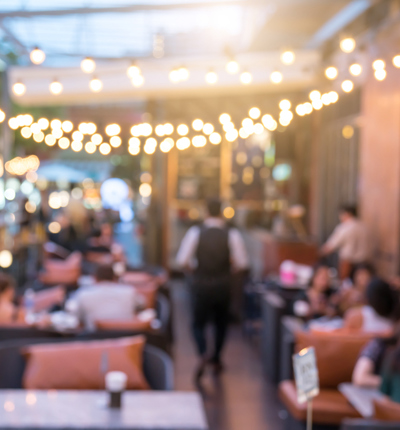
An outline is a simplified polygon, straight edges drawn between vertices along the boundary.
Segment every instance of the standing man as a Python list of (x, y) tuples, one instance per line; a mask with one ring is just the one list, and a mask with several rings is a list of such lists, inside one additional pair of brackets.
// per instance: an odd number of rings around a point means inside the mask
[(357, 212), (355, 207), (351, 206), (342, 206), (339, 213), (340, 223), (336, 228), (323, 246), (321, 250), (322, 255), (328, 255), (338, 250), (339, 258), (339, 275), (342, 280), (349, 277), (355, 264), (370, 262), (371, 254), (371, 243), (366, 226), (357, 218)]
[[(230, 277), (232, 272), (246, 269), (248, 265), (248, 257), (242, 237), (238, 230), (227, 226), (221, 215), (221, 202), (216, 199), (210, 199), (207, 203), (207, 209), (208, 215), (201, 226), (190, 227), (181, 244), (177, 257), (178, 265), (192, 272), (190, 288), (192, 303), (192, 329), (200, 360), (195, 375), (197, 383), (200, 379), (209, 363), (216, 373), (222, 371), (221, 353), (225, 340), (229, 321), (230, 287)], [(205, 329), (208, 322), (212, 322), (215, 330), (215, 339), (214, 350), (211, 356), (207, 355), (207, 346), (205, 334)]]

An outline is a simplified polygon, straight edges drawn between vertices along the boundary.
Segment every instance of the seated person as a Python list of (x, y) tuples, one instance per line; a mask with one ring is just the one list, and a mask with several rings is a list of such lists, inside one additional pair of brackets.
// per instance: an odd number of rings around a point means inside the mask
[(113, 229), (111, 223), (104, 223), (100, 225), (100, 230), (94, 233), (92, 237), (89, 240), (90, 251), (105, 252), (111, 252), (111, 248), (114, 242), (113, 235)]
[(19, 309), (14, 303), (15, 292), (14, 289), (14, 282), (12, 278), (4, 273), (0, 273), (0, 323), (1, 325), (24, 321), (24, 317), (22, 309)]
[(396, 338), (392, 337), (388, 338), (376, 338), (367, 343), (361, 352), (354, 368), (352, 378), (352, 383), (357, 386), (378, 389), (382, 383), (382, 378), (381, 376), (382, 368), (385, 357), (396, 344)]
[(69, 301), (66, 306), (67, 309), (74, 312), (87, 329), (91, 330), (95, 329), (95, 323), (97, 320), (104, 319), (112, 320), (133, 319), (137, 310), (143, 303), (142, 297), (138, 295), (134, 287), (130, 285), (119, 284), (116, 280), (112, 265), (103, 265), (98, 267), (95, 276), (96, 284), (79, 288), (72, 298)]
[(364, 332), (375, 333), (391, 334), (394, 327), (394, 323), (399, 306), (399, 300), (398, 293), (393, 290), (388, 283), (379, 278), (374, 278), (368, 285), (366, 292), (366, 305), (348, 310), (344, 317), (344, 328), (348, 330), (359, 330)]
[(382, 376), (382, 382), (380, 385), (380, 391), (384, 394), (388, 396), (392, 401), (400, 403), (400, 348), (398, 345), (388, 356), (383, 365)]
[(374, 270), (371, 264), (365, 263), (357, 264), (352, 272), (350, 279), (353, 285), (342, 287), (338, 295), (339, 307), (342, 313), (346, 312), (349, 309), (358, 306), (366, 305), (366, 291), (367, 287), (374, 275)]
[(299, 293), (294, 300), (293, 309), (294, 315), (308, 319), (315, 319), (324, 316), (332, 316), (335, 314), (335, 310), (329, 301), (333, 293), (330, 282), (330, 267), (325, 264), (320, 264), (314, 269), (314, 273), (307, 290)]

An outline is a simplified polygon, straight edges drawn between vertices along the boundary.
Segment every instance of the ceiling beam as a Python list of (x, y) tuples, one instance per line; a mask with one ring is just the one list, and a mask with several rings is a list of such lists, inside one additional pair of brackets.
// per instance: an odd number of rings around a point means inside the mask
[[(19, 10), (8, 12), (0, 12), (0, 20), (10, 18), (29, 18), (39, 16), (55, 16), (76, 15), (100, 13), (122, 13), (142, 11), (184, 9), (193, 9), (206, 7), (225, 6), (257, 6), (261, 7), (270, 6), (271, 3), (264, 0), (207, 0), (187, 3), (185, 2), (177, 2), (166, 4), (154, 4), (144, 3), (125, 6), (99, 7), (89, 7), (62, 9), (30, 10)], [(325, 2), (332, 3), (336, 0), (305, 0), (309, 4)], [(278, 5), (298, 3), (298, 0), (280, 0)]]
[(306, 46), (305, 49), (317, 49), (334, 36), (369, 8), (372, 4), (374, 0), (354, 0), (342, 9), (322, 26), (313, 36)]

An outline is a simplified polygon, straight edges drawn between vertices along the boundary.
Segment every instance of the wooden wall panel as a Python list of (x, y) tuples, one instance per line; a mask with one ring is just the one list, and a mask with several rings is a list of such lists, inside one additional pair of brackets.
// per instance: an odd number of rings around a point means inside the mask
[(361, 215), (373, 234), (376, 247), (376, 260), (380, 273), (387, 275), (398, 274), (399, 266), (400, 230), (400, 86), (400, 72), (390, 67), (386, 80), (382, 82), (376, 81), (373, 76), (368, 79), (363, 89), (362, 104), (362, 118), (360, 156), (359, 198)]

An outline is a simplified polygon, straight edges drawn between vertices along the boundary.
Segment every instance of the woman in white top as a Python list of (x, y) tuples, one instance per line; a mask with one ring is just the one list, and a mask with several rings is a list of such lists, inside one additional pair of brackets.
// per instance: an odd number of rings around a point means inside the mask
[(378, 278), (374, 278), (369, 284), (366, 290), (366, 305), (348, 310), (344, 317), (344, 327), (351, 330), (359, 330), (363, 332), (388, 334), (392, 332), (399, 308), (399, 296), (397, 292), (391, 288), (389, 284)]

